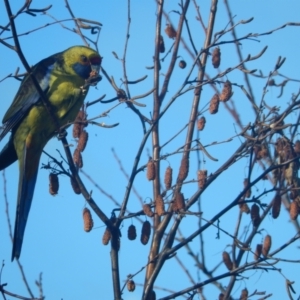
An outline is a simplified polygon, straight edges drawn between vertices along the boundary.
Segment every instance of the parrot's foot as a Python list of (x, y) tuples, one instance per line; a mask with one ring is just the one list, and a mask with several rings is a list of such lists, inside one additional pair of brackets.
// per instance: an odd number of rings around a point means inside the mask
[(66, 137), (67, 135), (67, 131), (64, 129), (62, 129), (58, 132), (57, 137), (59, 140), (60, 140)]

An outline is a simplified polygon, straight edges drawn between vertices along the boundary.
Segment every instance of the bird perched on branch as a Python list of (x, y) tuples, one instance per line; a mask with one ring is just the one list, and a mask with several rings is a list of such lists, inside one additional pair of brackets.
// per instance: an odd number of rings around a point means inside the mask
[(43, 148), (49, 140), (58, 132), (60, 127), (74, 121), (83, 103), (90, 85), (96, 85), (101, 78), (99, 74), (100, 65), (102, 59), (96, 51), (90, 48), (82, 46), (75, 46), (42, 60), (32, 68), (32, 73), (39, 84), (49, 104), (47, 109), (29, 74), (25, 76), (15, 97), (13, 102), (4, 116), (2, 130), (0, 134), (0, 142), (10, 130), (11, 134), (9, 141), (0, 153), (0, 170), (4, 169), (17, 160), (19, 164), (19, 180), (17, 204), (15, 224), (13, 241), (12, 260), (20, 257), (21, 250), (25, 228), (32, 201), (38, 170), (39, 162)]

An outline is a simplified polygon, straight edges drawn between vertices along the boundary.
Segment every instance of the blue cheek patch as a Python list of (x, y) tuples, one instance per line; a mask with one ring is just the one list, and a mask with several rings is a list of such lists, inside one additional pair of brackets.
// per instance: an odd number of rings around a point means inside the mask
[(73, 69), (76, 73), (76, 74), (85, 79), (89, 78), (91, 70), (91, 69), (90, 65), (82, 65), (82, 64), (77, 62), (77, 63), (74, 64), (72, 68), (73, 68)]

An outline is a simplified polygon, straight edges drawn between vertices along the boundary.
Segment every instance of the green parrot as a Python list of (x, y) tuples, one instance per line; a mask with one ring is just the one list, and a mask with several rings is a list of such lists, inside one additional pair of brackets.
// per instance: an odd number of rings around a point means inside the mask
[[(43, 149), (48, 141), (54, 136), (58, 129), (43, 103), (29, 75), (26, 75), (23, 80), (13, 102), (4, 116), (2, 131), (0, 134), (0, 142), (10, 130), (11, 134), (9, 141), (0, 153), (0, 170), (4, 169), (17, 160), (19, 163), (19, 177), (18, 194), (13, 242), (12, 259), (21, 257), (20, 256), (26, 224), (30, 209), (37, 177), (39, 162)], [(96, 85), (101, 78), (99, 72), (102, 58), (96, 51), (90, 48), (82, 46), (74, 46), (62, 52), (53, 55), (37, 63), (32, 69), (33, 74), (50, 102), (52, 111), (60, 125), (62, 126), (74, 121), (82, 105), (87, 93), (89, 85)]]

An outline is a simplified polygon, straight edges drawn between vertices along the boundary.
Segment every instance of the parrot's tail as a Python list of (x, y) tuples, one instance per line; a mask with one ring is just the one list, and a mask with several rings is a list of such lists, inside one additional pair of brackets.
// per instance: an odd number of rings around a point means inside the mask
[[(34, 161), (30, 161), (26, 155), (26, 146), (24, 152), (23, 161), (20, 161), (20, 170), (19, 181), (18, 196), (16, 214), (14, 233), (13, 241), (12, 260), (20, 257), (23, 240), (26, 225), (31, 205), (38, 172), (39, 157), (35, 157)], [(30, 176), (27, 175), (30, 174)]]

